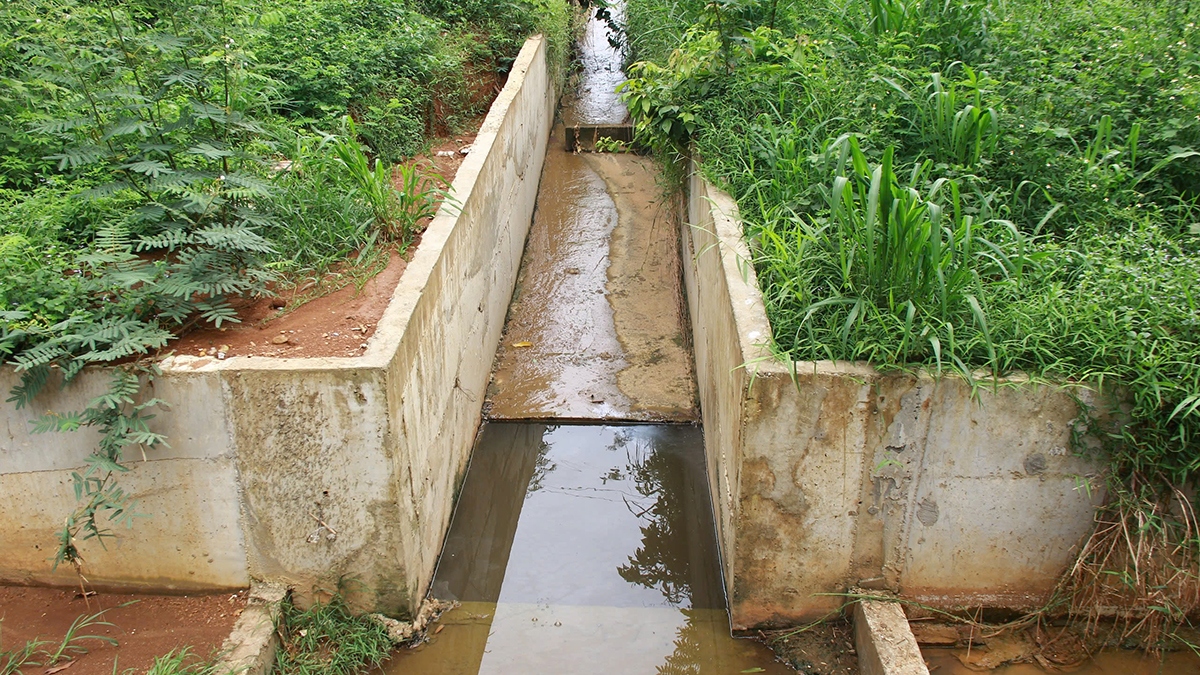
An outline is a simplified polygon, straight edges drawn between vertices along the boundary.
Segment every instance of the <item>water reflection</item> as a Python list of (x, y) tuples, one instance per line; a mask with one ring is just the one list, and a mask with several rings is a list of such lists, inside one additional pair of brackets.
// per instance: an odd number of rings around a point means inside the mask
[(691, 427), (645, 426), (551, 426), (536, 424), (488, 424), (480, 435), (432, 588), (436, 597), (459, 600), (464, 606), (445, 615), (446, 628), (422, 649), (396, 657), (387, 669), (393, 673), (506, 673), (525, 672), (598, 673), (727, 673), (762, 667), (765, 672), (786, 672), (760, 644), (730, 639), (704, 467), (701, 431)]
[(634, 516), (641, 520), (641, 543), (626, 564), (617, 567), (618, 574), (627, 582), (658, 590), (670, 604), (706, 608), (723, 608), (724, 594), (714, 595), (713, 591), (719, 587), (718, 555), (710, 518), (688, 518), (689, 515), (709, 512), (709, 504), (700, 432), (684, 433), (677, 429), (651, 427), (650, 431), (662, 431), (652, 439), (636, 439), (630, 445), (628, 435), (619, 435), (614, 447), (624, 446), (626, 454), (625, 473), (644, 500), (627, 504)]

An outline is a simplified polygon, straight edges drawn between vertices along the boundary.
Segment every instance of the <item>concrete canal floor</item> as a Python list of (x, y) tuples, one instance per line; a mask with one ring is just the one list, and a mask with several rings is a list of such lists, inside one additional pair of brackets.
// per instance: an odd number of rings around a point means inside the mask
[[(651, 159), (631, 154), (575, 153), (567, 148), (564, 125), (619, 125), (628, 122), (628, 112), (614, 89), (626, 78), (621, 70), (621, 55), (609, 42), (606, 22), (593, 17), (579, 43), (581, 69), (575, 89), (563, 97), (560, 119), (551, 139), (540, 182), (538, 200), (518, 280), (484, 408), (486, 417), (499, 420), (539, 419), (631, 421), (698, 421), (699, 413), (685, 312), (678, 238), (674, 223), (676, 203), (665, 198), (658, 167)], [(611, 9), (620, 18), (620, 6)]]
[(663, 199), (657, 167), (651, 159), (630, 154), (572, 153), (566, 150), (561, 124), (555, 131), (545, 163), (536, 208), (517, 285), (485, 405), (485, 414), (492, 419), (532, 419), (697, 421), (698, 407), (683, 302), (678, 241), (672, 218), (674, 205)]

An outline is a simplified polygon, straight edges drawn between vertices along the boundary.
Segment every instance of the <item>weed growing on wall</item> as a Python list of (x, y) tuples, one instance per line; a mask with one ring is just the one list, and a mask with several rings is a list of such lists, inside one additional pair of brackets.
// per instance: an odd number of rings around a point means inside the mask
[[(1103, 546), (1089, 546), (1091, 579), (1141, 579), (1091, 596), (1109, 602), (1120, 589), (1131, 603), (1177, 622), (1197, 605), (1194, 591), (1196, 542), (1191, 493), (1200, 469), (1200, 130), (1199, 6), (1185, 2), (1016, 2), (904, 0), (839, 0), (805, 5), (753, 1), (629, 0), (630, 81), (624, 91), (642, 139), (664, 152), (682, 153), (690, 146), (706, 175), (731, 190), (741, 208), (779, 354), (791, 360), (863, 359), (883, 368), (926, 367), (975, 379), (980, 368), (999, 376), (1016, 371), (1121, 392), (1126, 403), (1115, 425), (1102, 409), (1085, 421), (1109, 458), (1111, 498)], [(1136, 544), (1149, 530), (1162, 536), (1155, 559), (1109, 555), (1116, 547)], [(1146, 578), (1175, 578), (1151, 594)], [(1141, 577), (1154, 564), (1167, 575)]]

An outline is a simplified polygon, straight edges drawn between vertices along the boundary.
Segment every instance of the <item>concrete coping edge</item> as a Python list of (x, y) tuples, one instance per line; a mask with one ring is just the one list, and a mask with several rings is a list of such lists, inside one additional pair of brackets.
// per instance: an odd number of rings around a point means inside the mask
[(898, 603), (875, 600), (861, 600), (855, 604), (853, 621), (855, 649), (858, 656), (860, 672), (864, 675), (929, 675), (929, 671), (903, 609)]
[(538, 34), (527, 39), (513, 64), (505, 85), (495, 99), (478, 131), (472, 150), (463, 161), (449, 190), (451, 198), (444, 201), (423, 234), (422, 239), (391, 297), (364, 354), (353, 357), (314, 357), (288, 358), (235, 356), (225, 360), (187, 355), (169, 356), (160, 363), (164, 372), (300, 371), (365, 370), (384, 369), (396, 353), (415, 308), (441, 257), (446, 243), (457, 226), (460, 214), (471, 198), (483, 167), (495, 147), (499, 132), (524, 84), (526, 76), (537, 58), (545, 58), (545, 37)]
[(287, 588), (280, 584), (253, 582), (246, 606), (224, 643), (221, 651), (222, 656), (213, 668), (214, 675), (265, 675), (271, 671), (279, 644), (276, 628), (283, 601), (287, 594)]

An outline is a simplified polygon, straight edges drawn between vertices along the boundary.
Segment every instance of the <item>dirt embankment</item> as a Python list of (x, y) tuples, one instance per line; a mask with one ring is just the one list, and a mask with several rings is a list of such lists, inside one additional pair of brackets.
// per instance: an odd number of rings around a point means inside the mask
[[(359, 288), (354, 282), (353, 263), (348, 262), (321, 282), (325, 286), (339, 289), (323, 295), (321, 289), (303, 286), (278, 290), (277, 296), (247, 300), (237, 309), (242, 323), (228, 325), (224, 329), (206, 328), (190, 332), (167, 347), (177, 354), (226, 358), (234, 356), (279, 357), (354, 357), (362, 353), (420, 241), (420, 235), (402, 256), (392, 247), (385, 254), (386, 265)], [(429, 152), (414, 161), (451, 183), (466, 156), (461, 150), (474, 144), (476, 133), (469, 133), (441, 139), (434, 143)], [(315, 298), (296, 307), (296, 299), (315, 294)]]
[[(0, 587), (0, 650), (13, 651), (33, 640), (46, 641), (41, 650), (55, 652), (62, 644), (73, 622), (101, 613), (92, 623), (77, 630), (76, 639), (68, 644), (64, 658), (49, 666), (44, 656), (34, 659), (43, 666), (23, 669), (27, 674), (61, 672), (65, 675), (110, 675), (132, 669), (138, 673), (147, 672), (156, 657), (187, 648), (199, 659), (208, 658), (219, 650), (246, 604), (247, 591), (209, 595), (165, 596), (98, 593), (84, 599), (77, 590), (25, 587)], [(83, 639), (78, 636), (94, 636), (116, 640), (116, 646), (104, 639)]]

